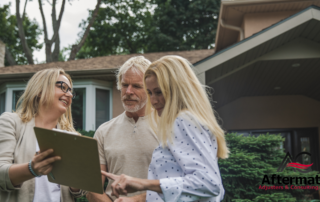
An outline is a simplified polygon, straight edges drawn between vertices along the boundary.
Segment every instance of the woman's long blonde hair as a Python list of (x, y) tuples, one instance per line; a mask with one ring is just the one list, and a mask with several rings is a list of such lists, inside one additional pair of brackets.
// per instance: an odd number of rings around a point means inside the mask
[(218, 152), (217, 156), (220, 158), (227, 158), (229, 151), (226, 145), (224, 134), (224, 132), (219, 125), (214, 115), (214, 112), (210, 103), (209, 98), (205, 90), (205, 86), (201, 84), (192, 69), (192, 64), (185, 59), (179, 56), (165, 56), (151, 64), (144, 75), (144, 87), (146, 91), (146, 85), (145, 81), (148, 76), (155, 75), (165, 100), (165, 106), (160, 118), (155, 109), (153, 111), (149, 95), (146, 109), (146, 113), (150, 114), (149, 121), (152, 128), (156, 133), (161, 143), (166, 146), (168, 141), (172, 142), (172, 130), (174, 122), (180, 112), (188, 110), (190, 112), (199, 120), (201, 124), (207, 126), (212, 133), (216, 137), (218, 145)]
[[(32, 76), (28, 83), (24, 92), (19, 99), (17, 103), (17, 108), (16, 113), (19, 115), (23, 122), (28, 122), (34, 117), (38, 115), (40, 106), (50, 107), (54, 99), (56, 83), (58, 79), (59, 75), (63, 75), (67, 77), (70, 83), (72, 89), (72, 82), (71, 78), (63, 69), (59, 68), (50, 68), (52, 69), (47, 69), (39, 71)], [(66, 113), (65, 113), (59, 118), (58, 122), (60, 125), (61, 129), (75, 132), (73, 124), (72, 116), (71, 111), (71, 104)]]

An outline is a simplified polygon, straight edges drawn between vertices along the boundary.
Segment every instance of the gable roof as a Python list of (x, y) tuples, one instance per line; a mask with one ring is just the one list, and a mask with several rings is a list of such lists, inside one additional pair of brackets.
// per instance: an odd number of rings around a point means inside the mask
[(320, 0), (258, 0), (237, 0), (233, 1), (227, 0), (222, 0), (221, 2), (219, 20), (217, 30), (215, 48), (216, 52), (224, 49), (239, 41), (239, 32), (229, 29), (222, 27), (221, 23), (221, 19), (223, 19), (224, 23), (238, 27), (242, 26), (244, 16), (247, 14), (254, 13), (281, 12), (286, 12), (291, 11), (298, 12), (312, 5), (320, 6)]
[[(320, 27), (318, 26), (320, 22), (320, 7), (315, 6), (311, 6), (307, 8), (255, 34), (243, 40), (238, 42), (229, 47), (215, 53), (193, 64), (197, 68), (197, 73), (200, 74), (207, 71), (215, 68), (219, 65), (226, 63), (234, 63), (236, 59), (241, 59), (238, 57), (244, 57), (245, 60), (241, 61), (241, 64), (237, 63), (238, 67), (246, 63), (258, 58), (268, 52), (298, 37), (302, 37), (309, 38), (304, 35), (308, 35), (312, 32), (313, 37), (312, 38), (315, 42), (320, 43), (320, 35), (314, 33), (320, 32)], [(261, 52), (257, 52), (257, 48), (262, 49)], [(269, 46), (271, 42), (273, 46)], [(310, 24), (310, 21), (315, 22)], [(255, 51), (251, 49), (256, 48)]]
[[(245, 39), (202, 60), (195, 64), (197, 75), (201, 82), (215, 89), (213, 99), (217, 101), (216, 107), (218, 108), (240, 97), (245, 96), (280, 95), (304, 95), (320, 101), (320, 85), (318, 81), (320, 70), (319, 66), (320, 62), (320, 7), (312, 6), (263, 30)], [(301, 67), (298, 68), (292, 68), (297, 65)]]
[(23, 65), (9, 66), (0, 68), (0, 83), (3, 83), (5, 81), (18, 80), (32, 76), (36, 72), (43, 69), (52, 68), (62, 68), (72, 76), (77, 78), (81, 78), (91, 76), (108, 76), (103, 78), (113, 80), (114, 80), (114, 74), (115, 70), (119, 68), (125, 61), (132, 57), (141, 55), (145, 57), (151, 61), (157, 60), (164, 56), (169, 55), (178, 55), (187, 59), (193, 64), (213, 54), (214, 50), (211, 49), (207, 50), (180, 51), (160, 52), (141, 54), (115, 55), (106, 56), (86, 59), (81, 59), (72, 61), (60, 62), (55, 62), (43, 64), (29, 65)]

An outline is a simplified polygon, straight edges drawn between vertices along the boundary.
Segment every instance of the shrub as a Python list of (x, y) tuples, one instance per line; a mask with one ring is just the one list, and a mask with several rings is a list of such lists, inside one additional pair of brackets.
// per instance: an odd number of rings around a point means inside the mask
[(78, 131), (81, 135), (89, 137), (93, 137), (95, 132), (95, 131), (90, 130), (92, 131), (80, 130), (78, 130)]
[(253, 201), (296, 201), (296, 198), (302, 200), (306, 194), (313, 194), (317, 190), (263, 190), (258, 188), (262, 183), (264, 175), (268, 175), (269, 179), (274, 174), (280, 175), (284, 177), (292, 176), (293, 177), (302, 176), (307, 177), (314, 176), (318, 173), (315, 171), (304, 174), (298, 172), (294, 172), (291, 168), (287, 168), (282, 172), (277, 173), (277, 170), (286, 154), (283, 149), (279, 149), (280, 144), (285, 140), (279, 135), (272, 135), (268, 134), (257, 136), (250, 136), (246, 137), (233, 133), (226, 135), (226, 140), (231, 153), (228, 159), (219, 160), (219, 165), (225, 191), (225, 196), (223, 201), (227, 202), (234, 201), (238, 202)]

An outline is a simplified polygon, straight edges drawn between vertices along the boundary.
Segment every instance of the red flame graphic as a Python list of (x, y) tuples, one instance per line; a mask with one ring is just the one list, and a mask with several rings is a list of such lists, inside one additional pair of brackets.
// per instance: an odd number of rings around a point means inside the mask
[(307, 165), (293, 162), (292, 163), (288, 163), (286, 167), (292, 167), (302, 169), (306, 169), (312, 166), (313, 164), (314, 163)]

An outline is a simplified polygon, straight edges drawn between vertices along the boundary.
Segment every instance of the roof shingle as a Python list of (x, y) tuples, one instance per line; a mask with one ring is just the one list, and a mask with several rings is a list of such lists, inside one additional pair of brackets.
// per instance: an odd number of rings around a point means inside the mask
[(0, 75), (4, 76), (4, 75), (27, 74), (34, 73), (40, 70), (50, 68), (54, 68), (59, 67), (70, 73), (83, 71), (84, 74), (88, 70), (101, 70), (114, 69), (118, 68), (126, 61), (130, 58), (134, 56), (142, 55), (151, 61), (154, 61), (164, 56), (169, 55), (178, 55), (187, 59), (193, 64), (213, 54), (215, 50), (210, 49), (208, 50), (204, 50), (182, 51), (164, 52), (160, 52), (141, 54), (117, 55), (106, 56), (86, 59), (81, 59), (72, 61), (62, 62), (55, 62), (43, 64), (29, 65), (20, 65), (4, 67), (0, 68)]

